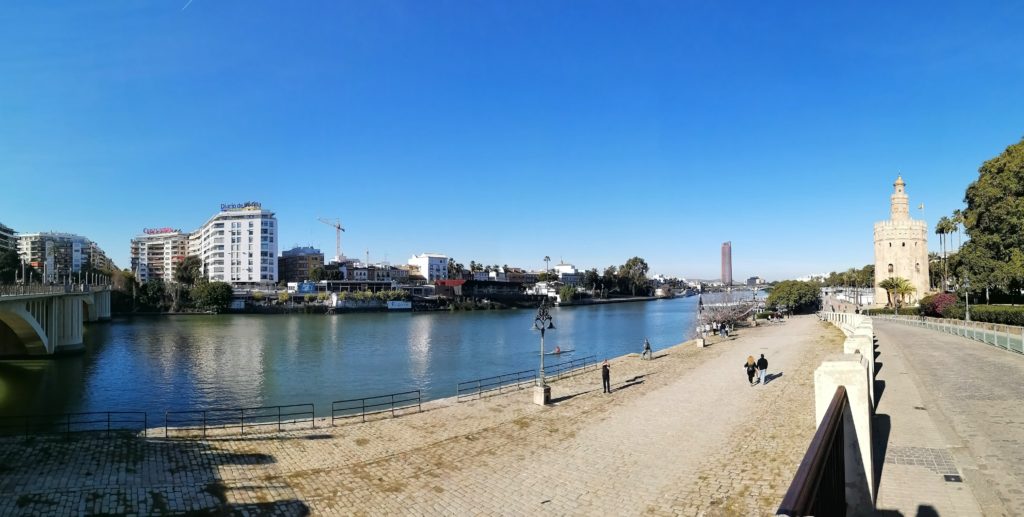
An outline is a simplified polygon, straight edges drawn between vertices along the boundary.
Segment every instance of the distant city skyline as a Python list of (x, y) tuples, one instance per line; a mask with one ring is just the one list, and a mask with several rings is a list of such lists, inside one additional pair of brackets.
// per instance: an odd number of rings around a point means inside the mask
[(0, 20), (0, 222), (20, 232), (70, 232), (94, 240), (120, 268), (128, 267), (131, 239), (147, 227), (198, 228), (224, 204), (256, 200), (278, 215), (281, 250), (309, 244), (333, 255), (334, 231), (317, 218), (342, 220), (345, 255), (400, 264), (415, 254), (438, 251), (468, 265), (470, 260), (540, 269), (545, 255), (599, 271), (640, 255), (656, 275), (718, 279), (723, 235), (740, 250), (733, 258), (733, 278), (790, 278), (872, 264), (872, 224), (886, 219), (893, 180), (902, 173), (916, 217), (928, 222), (929, 249), (938, 250), (935, 221), (962, 206), (963, 193), (981, 165), (1024, 135), (1024, 64), (1016, 57), (1024, 46), (1024, 6), (1014, 2), (936, 7), (932, 4), (622, 4), (520, 3), (442, 4), (399, 1), (386, 4), (337, 2), (307, 5), (194, 2), (185, 11), (177, 4), (25, 3), (7, 7)]

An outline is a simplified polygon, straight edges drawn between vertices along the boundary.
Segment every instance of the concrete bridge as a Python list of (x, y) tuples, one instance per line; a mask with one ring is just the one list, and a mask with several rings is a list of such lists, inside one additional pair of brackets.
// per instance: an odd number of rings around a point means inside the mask
[(46, 355), (81, 349), (83, 345), (83, 324), (111, 318), (111, 301), (109, 285), (72, 284), (68, 285), (56, 285), (0, 286), (0, 355)]

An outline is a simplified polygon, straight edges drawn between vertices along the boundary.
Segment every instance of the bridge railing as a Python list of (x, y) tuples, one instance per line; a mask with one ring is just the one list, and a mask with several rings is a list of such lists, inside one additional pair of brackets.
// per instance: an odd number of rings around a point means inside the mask
[(113, 433), (142, 433), (145, 437), (148, 426), (148, 420), (146, 412), (126, 411), (106, 411), (104, 412), (84, 412), (53, 414), (23, 415), (0, 417), (0, 436), (10, 436), (63, 435), (67, 436), (83, 433), (102, 433), (106, 435)]
[(846, 389), (839, 385), (790, 486), (778, 510), (776, 515), (796, 516), (819, 515), (843, 515), (847, 514), (846, 495), (844, 444), (844, 420), (849, 407)]
[(193, 434), (198, 432), (205, 438), (209, 431), (231, 430), (236, 428), (244, 435), (247, 428), (252, 430), (274, 426), (279, 433), (285, 425), (309, 424), (310, 428), (315, 428), (315, 404), (309, 404), (300, 404), (239, 408), (169, 411), (165, 412), (164, 425), (164, 435), (169, 438), (172, 431), (181, 434)]
[(81, 292), (85, 293), (106, 290), (109, 286), (105, 284), (77, 284), (56, 284), (52, 285), (44, 284), (0, 284), (0, 296), (42, 295), (49, 294), (68, 294)]
[(958, 320), (918, 316), (875, 315), (874, 318), (889, 320), (905, 324), (952, 334), (982, 342), (1009, 351), (1024, 354), (1024, 327), (1013, 326), (993, 323)]
[(332, 402), (331, 425), (333, 426), (336, 420), (341, 420), (358, 417), (365, 423), (367, 416), (386, 413), (390, 412), (392, 417), (408, 412), (411, 408), (416, 408), (417, 412), (422, 411), (422, 401), (420, 389), (412, 391), (337, 401)]
[(457, 394), (456, 399), (460, 402), (474, 397), (481, 398), (486, 394), (493, 392), (501, 393), (505, 389), (520, 389), (536, 381), (537, 370), (531, 369), (461, 382), (457, 383)]

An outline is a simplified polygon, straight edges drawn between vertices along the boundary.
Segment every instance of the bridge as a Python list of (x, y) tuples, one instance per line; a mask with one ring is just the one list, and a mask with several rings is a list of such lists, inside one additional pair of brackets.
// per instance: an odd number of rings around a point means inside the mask
[(0, 355), (51, 355), (56, 353), (81, 349), (83, 345), (83, 324), (111, 318), (111, 301), (109, 285), (81, 284), (61, 285), (0, 285)]

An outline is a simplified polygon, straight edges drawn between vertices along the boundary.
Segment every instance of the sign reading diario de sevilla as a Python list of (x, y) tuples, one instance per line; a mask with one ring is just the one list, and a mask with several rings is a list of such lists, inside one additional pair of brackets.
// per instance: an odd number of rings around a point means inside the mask
[(148, 235), (162, 234), (171, 233), (179, 233), (182, 231), (179, 229), (177, 229), (166, 227), (162, 228), (145, 228), (144, 233)]
[(242, 209), (243, 210), (261, 210), (261, 203), (251, 201), (247, 201), (247, 202), (231, 204), (221, 204), (220, 207), (221, 211)]

